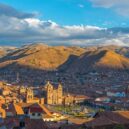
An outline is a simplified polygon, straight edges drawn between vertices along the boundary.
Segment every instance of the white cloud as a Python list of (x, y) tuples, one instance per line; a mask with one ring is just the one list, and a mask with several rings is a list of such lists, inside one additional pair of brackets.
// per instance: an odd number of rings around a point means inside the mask
[(91, 1), (93, 4), (93, 6), (98, 7), (109, 8), (113, 10), (119, 14), (124, 16), (128, 16), (129, 12), (129, 0), (88, 0)]
[[(63, 26), (56, 23), (50, 20), (47, 21), (38, 19), (39, 18), (31, 17), (22, 17), (22, 18), (18, 16), (19, 14), (21, 17), (21, 13), (19, 11), (15, 10), (17, 13), (18, 11), (17, 15), (12, 15), (14, 14), (10, 11), (11, 15), (2, 13), (0, 17), (0, 43), (8, 43), (12, 42), (16, 44), (21, 43), (26, 43), (45, 42), (52, 45), (80, 45), (84, 46), (91, 45), (102, 45), (106, 44), (125, 45), (129, 45), (129, 28), (109, 28), (111, 29), (106, 28), (102, 28), (95, 26), (74, 25), (72, 26)], [(25, 13), (23, 14), (27, 14), (29, 13)]]

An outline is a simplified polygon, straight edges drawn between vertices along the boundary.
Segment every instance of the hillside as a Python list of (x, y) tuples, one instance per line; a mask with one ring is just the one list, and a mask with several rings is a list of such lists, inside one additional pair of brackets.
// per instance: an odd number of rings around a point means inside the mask
[(4, 52), (1, 48), (0, 51), (0, 57), (4, 55), (5, 54), (5, 50)]
[(33, 45), (25, 46), (13, 52), (8, 54), (0, 60), (0, 66), (5, 66), (14, 63), (16, 63), (20, 65), (29, 66), (35, 68), (39, 68), (47, 70), (47, 69), (49, 70), (58, 68), (60, 65), (67, 61), (68, 57), (71, 55), (76, 55), (78, 56), (85, 52), (85, 49), (78, 47), (67, 47), (61, 46), (53, 47), (41, 44), (35, 44), (37, 45)]
[(11, 66), (15, 65), (26, 66), (32, 68), (46, 70), (60, 70), (74, 72), (86, 72), (90, 70), (96, 69), (97, 70), (112, 69), (119, 69), (123, 70), (129, 68), (129, 59), (123, 56), (124, 54), (128, 52), (128, 48), (123, 48), (115, 46), (99, 47), (93, 47), (85, 48), (75, 47), (55, 46), (49, 46), (42, 44), (31, 44), (33, 45), (24, 46), (14, 51), (7, 54), (7, 55), (0, 59), (0, 66), (1, 68), (12, 65)]
[(68, 69), (69, 72), (74, 72), (83, 73), (93, 70), (105, 71), (106, 70), (124, 70), (129, 69), (129, 59), (121, 55), (114, 52), (115, 51), (107, 50), (97, 50), (93, 51), (87, 52), (83, 54), (71, 63), (70, 67)]
[[(19, 74), (20, 82), (21, 83), (27, 85), (29, 84), (34, 85), (38, 85), (43, 83), (47, 80), (51, 80), (55, 82), (62, 81), (67, 85), (69, 83), (74, 85), (78, 82), (80, 86), (80, 82), (79, 78), (84, 79), (89, 77), (85, 77), (85, 76), (89, 76), (89, 73), (93, 71), (98, 71), (96, 72), (100, 73), (100, 79), (101, 77), (101, 73), (107, 73), (104, 71), (114, 72), (113, 77), (114, 78), (116, 72), (119, 72), (119, 78), (120, 76), (124, 79), (125, 79), (123, 75), (128, 76), (129, 65), (129, 59), (122, 54), (119, 54), (119, 52), (124, 53), (128, 53), (128, 48), (109, 47), (92, 47), (84, 48), (76, 47), (54, 46), (49, 46), (42, 44), (33, 44), (28, 46), (24, 46), (20, 48), (10, 52), (0, 59), (0, 80), (6, 80), (9, 82), (13, 82), (15, 83), (17, 79), (17, 74)], [(82, 78), (82, 76), (78, 78), (75, 76), (79, 74), (80, 75), (84, 75)], [(111, 80), (107, 79), (106, 83), (107, 82)]]
[(13, 47), (0, 47), (0, 57), (2, 57), (6, 55), (6, 54), (15, 50), (17, 48)]

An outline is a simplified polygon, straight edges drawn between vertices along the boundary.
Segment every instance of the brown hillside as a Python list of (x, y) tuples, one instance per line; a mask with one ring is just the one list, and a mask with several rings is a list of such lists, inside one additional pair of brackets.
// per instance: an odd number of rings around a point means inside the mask
[(55, 69), (62, 64), (68, 59), (70, 55), (78, 55), (78, 56), (85, 52), (85, 49), (78, 47), (67, 47), (61, 46), (53, 47), (41, 44), (35, 44), (37, 45), (33, 45), (25, 46), (12, 53), (9, 53), (8, 55), (1, 59), (1, 60), (0, 66), (5, 66), (3, 65), (11, 64), (15, 62), (21, 65), (25, 65), (30, 66), (35, 68), (48, 69)]
[(115, 51), (105, 50), (97, 50), (95, 51), (87, 52), (83, 54), (77, 59), (72, 63), (68, 70), (69, 71), (73, 72), (84, 73), (90, 70), (94, 70), (96, 69), (101, 70), (105, 70), (109, 69), (118, 70), (118, 69), (122, 70), (129, 69), (129, 59), (121, 55), (114, 52)]
[(4, 52), (1, 48), (0, 51), (0, 57), (4, 55), (5, 54), (5, 50)]

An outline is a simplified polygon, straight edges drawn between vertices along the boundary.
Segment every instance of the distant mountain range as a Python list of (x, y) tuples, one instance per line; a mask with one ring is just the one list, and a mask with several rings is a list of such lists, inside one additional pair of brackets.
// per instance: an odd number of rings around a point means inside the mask
[(92, 68), (111, 68), (116, 69), (114, 68), (123, 69), (128, 69), (129, 67), (129, 59), (127, 58), (129, 55), (129, 48), (127, 47), (110, 46), (98, 47), (87, 47), (89, 48), (74, 47), (56, 46), (54, 47), (41, 44), (31, 44), (33, 45), (24, 46), (20, 48), (15, 50), (15, 48), (8, 47), (2, 48), (0, 50), (0, 55), (4, 55), (0, 60), (0, 66), (4, 64), (7, 65), (17, 63), (15, 64), (23, 65), (40, 69), (49, 70), (61, 69), (64, 67), (68, 69), (70, 71), (73, 69), (78, 71), (79, 73), (79, 70), (83, 71), (88, 70)]
[(0, 47), (0, 57), (4, 56), (8, 53), (13, 52), (11, 51), (16, 50), (16, 47), (11, 47), (7, 46), (9, 47)]
[(120, 70), (125, 70), (123, 71), (129, 70), (129, 48), (127, 47), (112, 46), (92, 47), (83, 47), (85, 48), (79, 47), (75, 47), (55, 46), (49, 46), (41, 44), (31, 44), (33, 45), (24, 46), (20, 48), (6, 49), (1, 49), (0, 48), (2, 57), (0, 59), (0, 68), (1, 76), (6, 75), (3, 73), (14, 73), (19, 72), (20, 69), (22, 69), (21, 74), (26, 75), (27, 70), (26, 69), (23, 73), (22, 71), (27, 68), (28, 69), (38, 71), (42, 70), (47, 72), (48, 71), (55, 71), (71, 73), (86, 73), (95, 70), (95, 71)]
[(75, 59), (71, 64), (70, 66), (69, 64), (68, 71), (70, 72), (79, 73), (83, 73), (81, 74), (91, 71), (104, 71), (102, 72), (109, 70), (125, 70), (129, 69), (129, 59), (121, 55), (116, 53), (116, 52), (109, 50), (94, 50), (96, 51), (92, 51), (86, 52), (80, 56)]
[(49, 70), (53, 70), (57, 68), (61, 65), (66, 62), (70, 55), (74, 55), (79, 56), (83, 53), (85, 52), (85, 50), (84, 48), (76, 47), (66, 47), (62, 46), (52, 47), (45, 45), (39, 44), (35, 44), (37, 45), (31, 45), (20, 48), (15, 51), (9, 53), (2, 58), (1, 57), (0, 63), (1, 61), (0, 65), (7, 64), (5, 65), (9, 64), (16, 63), (20, 65), (30, 66), (31, 67), (44, 69)]

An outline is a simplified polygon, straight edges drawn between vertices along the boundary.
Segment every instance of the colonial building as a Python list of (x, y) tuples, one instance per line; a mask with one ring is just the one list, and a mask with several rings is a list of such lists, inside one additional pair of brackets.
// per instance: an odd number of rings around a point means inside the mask
[(72, 95), (68, 93), (64, 95), (63, 92), (63, 88), (61, 84), (59, 84), (57, 88), (53, 88), (55, 87), (48, 81), (46, 85), (45, 86), (45, 93), (46, 91), (45, 96), (46, 104), (55, 105), (63, 105), (61, 104), (66, 105), (72, 105), (76, 103), (84, 102), (85, 100), (86, 98), (87, 100), (86, 96)]
[(52, 84), (49, 83), (51, 82), (48, 82), (45, 87), (46, 89), (46, 100), (47, 104), (61, 105), (62, 104), (63, 96), (63, 89), (61, 84), (59, 84), (57, 89), (54, 88)]
[(21, 95), (22, 94), (25, 94), (26, 92), (26, 88), (23, 86), (21, 86), (19, 91)]
[(4, 109), (1, 107), (0, 108), (0, 118), (5, 118), (6, 117), (6, 113)]
[(74, 103), (74, 96), (73, 96), (69, 94), (65, 95), (67, 96), (64, 96), (63, 100), (63, 104), (66, 105), (73, 105)]
[(43, 105), (45, 102), (45, 104), (54, 105), (73, 105), (74, 103), (78, 103), (84, 101), (86, 99), (84, 95), (84, 98), (83, 96), (79, 97), (81, 96), (77, 96), (67, 93), (68, 94), (63, 94), (63, 88), (61, 84), (58, 85), (56, 89), (49, 81), (48, 81), (44, 88), (43, 87), (43, 91), (39, 92), (39, 89), (35, 89), (37, 90), (39, 94), (35, 95), (34, 96), (34, 92), (32, 88), (29, 88), (21, 87), (19, 91), (24, 91), (20, 93), (22, 94), (20, 95), (22, 95), (24, 99), (24, 94), (26, 94), (25, 98), (25, 102), (28, 103), (38, 103)]
[(27, 88), (26, 97), (26, 103), (37, 103), (44, 104), (44, 98), (40, 98), (34, 97), (33, 89), (29, 88)]
[(26, 98), (26, 103), (32, 103), (34, 98), (33, 92), (34, 91), (30, 88), (27, 89)]

